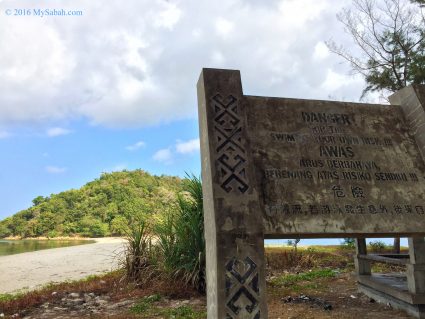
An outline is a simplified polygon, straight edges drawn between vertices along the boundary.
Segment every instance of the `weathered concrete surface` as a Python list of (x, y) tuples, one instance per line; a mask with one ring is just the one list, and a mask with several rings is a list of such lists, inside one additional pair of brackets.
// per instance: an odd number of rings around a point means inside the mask
[(424, 162), (406, 123), (400, 106), (376, 105), (341, 102), (245, 96), (248, 121), (248, 136), (253, 154), (256, 177), (264, 207), (264, 232), (266, 237), (290, 237), (295, 235), (301, 237), (324, 237), (366, 234), (371, 237), (401, 233), (425, 232), (425, 185), (424, 181), (425, 169)]
[(355, 239), (356, 243), (356, 255), (358, 255), (354, 258), (356, 273), (359, 275), (371, 275), (371, 262), (368, 260), (366, 260), (358, 258), (359, 255), (366, 255), (367, 253), (367, 247), (365, 238), (357, 238)]
[[(416, 141), (424, 140), (419, 146), (425, 152), (425, 114), (418, 123), (415, 115), (404, 117), (407, 109), (397, 106), (247, 96), (243, 95), (239, 71), (210, 69), (203, 69), (198, 84), (198, 94), (207, 257), (207, 274), (208, 318), (252, 319), (267, 318), (265, 291), (263, 238), (328, 237), (368, 237), (414, 235), (425, 235), (425, 165)], [(421, 93), (414, 99), (408, 93), (403, 93), (413, 101), (411, 113), (415, 114), (420, 99), (425, 100), (425, 93)], [(364, 262), (356, 266), (364, 274), (370, 273), (370, 264)], [(411, 270), (414, 277), (422, 270), (422, 265), (415, 265)], [(405, 99), (402, 94), (397, 101)], [(417, 282), (415, 288), (422, 289)]]
[(423, 158), (425, 158), (425, 110), (424, 112), (425, 104), (425, 85), (413, 85), (404, 88), (390, 96), (389, 99), (391, 103), (397, 105), (401, 105), (402, 110), (405, 116), (407, 124), (411, 133), (414, 137), (417, 144), (421, 152)]
[(198, 84), (199, 115), (202, 159), (202, 171), (207, 259), (207, 296), (208, 318), (215, 319), (219, 318), (252, 319), (267, 318), (264, 265), (264, 249), (261, 211), (250, 148), (247, 137), (246, 117), (240, 75), (239, 71), (203, 69)]
[(403, 310), (407, 312), (416, 318), (421, 319), (425, 319), (425, 306), (421, 304), (412, 304), (395, 297), (384, 292), (370, 287), (370, 286), (359, 283), (359, 291), (363, 293), (377, 301), (384, 304), (388, 304), (395, 309)]

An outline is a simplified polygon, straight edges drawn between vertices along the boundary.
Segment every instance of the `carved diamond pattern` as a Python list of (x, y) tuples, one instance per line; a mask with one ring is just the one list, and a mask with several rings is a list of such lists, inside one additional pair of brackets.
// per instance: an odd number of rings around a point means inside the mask
[(255, 262), (250, 257), (246, 257), (244, 260), (240, 260), (234, 257), (226, 263), (226, 290), (228, 314), (227, 313), (228, 318), (234, 318), (231, 316), (237, 316), (236, 317), (243, 312), (251, 314), (253, 319), (260, 319), (260, 311), (258, 310), (259, 304), (258, 298), (259, 296), (259, 289), (258, 280), (259, 276)]
[(220, 94), (216, 94), (212, 99), (212, 103), (215, 113), (214, 119), (215, 123), (215, 133), (217, 145), (216, 150), (218, 157), (216, 163), (219, 174), (220, 182), (221, 187), (227, 192), (238, 191), (245, 194), (249, 187), (246, 174), (246, 159), (245, 155), (246, 151), (243, 145), (241, 120), (238, 114), (238, 101), (233, 95), (229, 95), (225, 100)]

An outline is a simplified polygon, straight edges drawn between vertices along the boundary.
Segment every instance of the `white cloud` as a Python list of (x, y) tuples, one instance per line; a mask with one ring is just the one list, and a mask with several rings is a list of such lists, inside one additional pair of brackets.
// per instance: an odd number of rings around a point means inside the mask
[(135, 143), (126, 147), (126, 149), (130, 151), (134, 151), (139, 149), (145, 146), (147, 144), (143, 141), (139, 141)]
[[(110, 1), (106, 7), (101, 0), (63, 2), (63, 9), (78, 9), (84, 12), (83, 16), (70, 18), (16, 19), (12, 17), (0, 19), (0, 110), (0, 125), (48, 123), (55, 120), (84, 118), (93, 124), (117, 127), (139, 127), (188, 118), (196, 118), (196, 92), (194, 88), (202, 67), (216, 67), (240, 69), (245, 90), (249, 94), (321, 99), (330, 95), (343, 96), (348, 100), (357, 100), (363, 87), (363, 82), (350, 82), (343, 87), (322, 86), (328, 75), (327, 70), (340, 74), (348, 73), (348, 66), (338, 64), (341, 60), (335, 56), (326, 56), (320, 43), (332, 37), (338, 43), (351, 45), (335, 15), (349, 1), (317, 0), (236, 0), (219, 2), (191, 0), (175, 1), (127, 0), (124, 11), (122, 2)], [(39, 2), (28, 2), (28, 9), (41, 6)], [(10, 5), (19, 1), (11, 0)]]
[(320, 60), (327, 58), (329, 56), (330, 52), (325, 43), (321, 41), (316, 44), (314, 48), (314, 55), (313, 55), (315, 59)]
[(164, 27), (170, 30), (173, 29), (173, 28), (180, 19), (182, 14), (181, 10), (178, 8), (176, 4), (171, 3), (165, 4), (167, 3), (163, 3), (163, 10), (160, 11), (158, 15), (158, 19), (156, 20), (155, 25), (159, 27)]
[(218, 34), (224, 37), (226, 37), (232, 32), (234, 28), (234, 24), (230, 21), (224, 18), (220, 17), (217, 20), (216, 18), (215, 27)]
[(168, 164), (172, 163), (173, 158), (172, 151), (168, 148), (164, 149), (162, 149), (157, 151), (153, 156), (153, 159), (161, 163)]
[(161, 149), (156, 152), (152, 157), (155, 161), (166, 164), (171, 164), (174, 160), (175, 156), (178, 154), (184, 154), (182, 155), (192, 154), (199, 151), (200, 147), (200, 139), (192, 139), (185, 141), (177, 140), (176, 144), (167, 148)]
[(334, 91), (339, 89), (345, 86), (349, 86), (351, 84), (358, 83), (362, 81), (357, 77), (344, 74), (337, 73), (332, 70), (333, 69), (328, 69), (326, 73), (326, 77), (322, 85), (322, 88), (326, 91)]
[(70, 134), (71, 132), (70, 130), (59, 127), (53, 127), (55, 128), (51, 128), (46, 131), (47, 136), (52, 137), (56, 137), (58, 136)]
[(187, 141), (177, 141), (176, 146), (176, 151), (179, 153), (184, 154), (188, 154), (196, 152), (200, 150), (200, 142), (199, 137), (198, 139), (194, 139)]
[(67, 169), (66, 167), (50, 166), (46, 166), (45, 169), (48, 173), (55, 174), (59, 174), (63, 173), (67, 171)]

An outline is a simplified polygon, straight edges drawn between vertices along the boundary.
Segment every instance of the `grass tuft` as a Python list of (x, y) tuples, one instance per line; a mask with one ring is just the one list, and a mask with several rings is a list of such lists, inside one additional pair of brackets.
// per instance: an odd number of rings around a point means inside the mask
[(200, 311), (194, 310), (190, 305), (184, 305), (174, 308), (159, 307), (159, 303), (162, 299), (161, 295), (156, 294), (142, 298), (139, 302), (130, 309), (130, 312), (138, 315), (138, 318), (150, 318), (155, 317), (167, 319), (202, 319), (206, 318), (206, 311)]
[(140, 302), (137, 303), (137, 304), (130, 308), (131, 313), (141, 314), (146, 313), (150, 308), (151, 310), (152, 306), (155, 302), (159, 302), (162, 298), (160, 294), (156, 294), (154, 295), (147, 296), (143, 298), (142, 298)]
[(275, 286), (281, 286), (288, 287), (293, 285), (299, 282), (306, 281), (311, 281), (320, 278), (328, 278), (337, 276), (335, 270), (329, 269), (321, 269), (317, 270), (313, 270), (309, 272), (297, 274), (288, 274), (280, 276), (271, 280), (271, 284)]

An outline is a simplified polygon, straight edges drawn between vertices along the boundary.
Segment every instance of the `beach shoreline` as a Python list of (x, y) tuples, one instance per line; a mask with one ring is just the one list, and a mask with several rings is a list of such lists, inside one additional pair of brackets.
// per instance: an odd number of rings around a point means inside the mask
[(57, 283), (72, 280), (79, 280), (91, 275), (98, 275), (110, 271), (116, 270), (119, 266), (119, 261), (122, 256), (125, 241), (123, 238), (109, 237), (102, 238), (91, 238), (87, 240), (93, 240), (96, 242), (83, 245), (55, 248), (4, 256), (0, 256), (0, 294), (32, 290), (39, 288), (50, 283)]
[(22, 240), (47, 240), (56, 241), (54, 240), (63, 241), (90, 241), (94, 240), (96, 241), (104, 239), (108, 240), (109, 239), (115, 239), (119, 238), (121, 239), (123, 237), (93, 237), (95, 238), (88, 237), (68, 236), (48, 237), (43, 236), (39, 237), (25, 237), (13, 236), (15, 237), (10, 237), (0, 238), (2, 240), (8, 240), (12, 241), (17, 240), (15, 241)]

